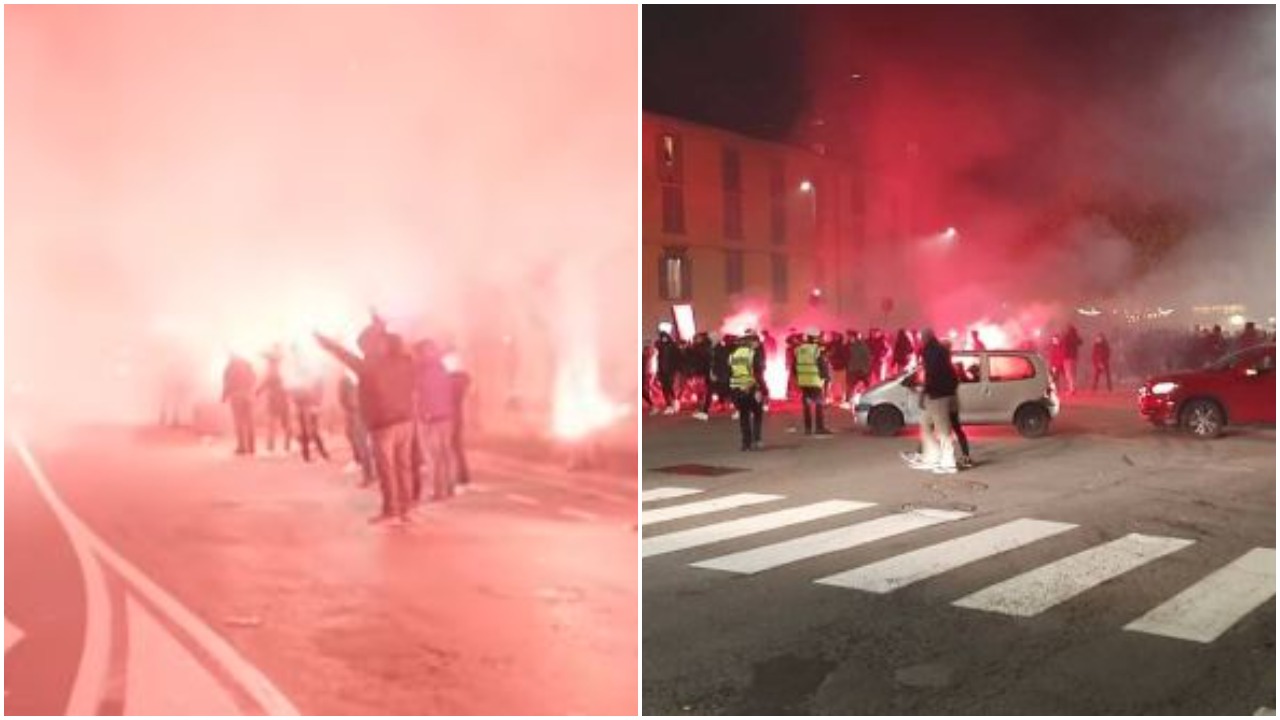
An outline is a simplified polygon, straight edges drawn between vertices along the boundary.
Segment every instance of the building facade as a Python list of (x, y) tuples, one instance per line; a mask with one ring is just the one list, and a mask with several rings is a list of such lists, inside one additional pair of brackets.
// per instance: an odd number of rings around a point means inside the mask
[(822, 156), (803, 148), (757, 140), (731, 132), (647, 112), (642, 119), (642, 280), (643, 332), (651, 338), (658, 322), (671, 319), (674, 304), (692, 304), (699, 330), (719, 330), (724, 318), (746, 309), (767, 314), (769, 325), (782, 327), (811, 318), (839, 319), (863, 312), (868, 301), (861, 273), (850, 272), (865, 248), (864, 191), (852, 165), (844, 161)]

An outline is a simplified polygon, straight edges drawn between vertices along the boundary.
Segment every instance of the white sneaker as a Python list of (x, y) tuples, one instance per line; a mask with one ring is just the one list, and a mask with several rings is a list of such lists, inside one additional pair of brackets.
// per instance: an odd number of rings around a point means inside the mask
[(706, 413), (698, 411), (692, 414), (693, 418), (703, 421), (708, 421), (710, 416)]
[(732, 419), (735, 420), (739, 419), (740, 415), (739, 411), (735, 410), (732, 414)]
[(936, 474), (956, 474), (957, 470), (955, 466), (938, 465), (932, 468), (932, 472)]
[(649, 415), (654, 416), (658, 415), (661, 411), (658, 407), (653, 407), (650, 411)]
[(663, 410), (663, 415), (669, 416), (673, 415), (677, 412), (677, 408), (673, 406), (669, 406)]

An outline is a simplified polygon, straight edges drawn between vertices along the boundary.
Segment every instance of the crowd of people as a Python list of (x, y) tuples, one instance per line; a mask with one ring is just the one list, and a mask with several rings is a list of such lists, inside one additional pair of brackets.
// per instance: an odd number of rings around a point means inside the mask
[[(660, 323), (656, 338), (642, 350), (642, 399), (651, 414), (675, 415), (688, 408), (695, 419), (707, 421), (715, 410), (730, 413), (740, 422), (743, 450), (759, 449), (763, 413), (768, 411), (770, 398), (799, 399), (805, 435), (829, 436), (823, 406), (851, 407), (853, 396), (882, 381), (912, 370), (922, 372), (926, 426), (922, 428), (922, 449), (906, 460), (945, 472), (970, 464), (968, 442), (960, 424), (954, 386), (947, 395), (945, 386), (956, 381), (950, 357), (951, 349), (987, 350), (979, 331), (971, 330), (967, 338), (939, 337), (930, 329), (824, 331), (811, 327), (802, 332), (793, 328), (784, 336), (782, 349), (768, 330), (747, 329), (739, 336), (702, 331), (686, 341), (676, 336), (670, 323)], [(1062, 395), (1114, 390), (1117, 377), (1134, 380), (1171, 369), (1200, 367), (1229, 353), (1275, 340), (1249, 321), (1237, 335), (1226, 335), (1220, 326), (1177, 332), (1161, 330), (1094, 332), (1088, 352), (1089, 372), (1082, 364), (1087, 338), (1070, 322), (1048, 336), (1034, 335), (1017, 343), (1015, 349), (1036, 351), (1046, 357), (1054, 383)], [(766, 371), (770, 361), (785, 364), (784, 381)], [(954, 433), (960, 454), (953, 454), (950, 438)], [(959, 458), (939, 466), (937, 457)], [(1112, 369), (1117, 359), (1122, 365), (1118, 373)], [(781, 381), (786, 388), (769, 387)], [(949, 396), (945, 403), (929, 403)]]
[[(336, 393), (354, 470), (359, 469), (362, 487), (379, 485), (383, 506), (371, 522), (409, 521), (411, 511), (428, 499), (441, 503), (469, 485), (469, 473), (463, 446), (463, 409), (470, 379), (467, 373), (448, 369), (441, 349), (429, 338), (409, 346), (377, 316), (359, 335), (355, 351), (330, 338), (316, 333), (315, 342), (344, 367), (336, 378)], [(232, 356), (224, 369), (222, 400), (230, 406), (238, 455), (256, 454), (258, 425), (265, 424), (267, 451), (274, 453), (278, 432), (286, 454), (296, 439), (303, 461), (312, 462), (312, 449), (324, 462), (331, 459), (320, 428), (320, 413), (326, 381), (323, 372), (284, 372), (285, 354), (278, 347), (264, 354), (262, 378), (248, 357)]]

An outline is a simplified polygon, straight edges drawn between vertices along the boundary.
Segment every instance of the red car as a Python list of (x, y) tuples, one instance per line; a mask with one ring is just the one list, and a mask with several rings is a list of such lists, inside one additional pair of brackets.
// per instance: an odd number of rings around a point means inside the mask
[(1249, 348), (1224, 357), (1199, 370), (1160, 375), (1148, 379), (1138, 391), (1140, 413), (1155, 425), (1177, 425), (1200, 439), (1217, 437), (1226, 425), (1274, 423), (1276, 414), (1275, 375), (1276, 348), (1273, 343)]

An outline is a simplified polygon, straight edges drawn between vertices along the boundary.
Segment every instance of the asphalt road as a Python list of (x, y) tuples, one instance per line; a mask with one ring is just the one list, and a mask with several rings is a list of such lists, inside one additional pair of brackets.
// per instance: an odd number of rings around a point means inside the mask
[(633, 714), (637, 707), (637, 587), (635, 478), (578, 473), (482, 454), (473, 455), (475, 490), (440, 505), (427, 505), (408, 528), (368, 525), (378, 507), (377, 492), (355, 488), (357, 475), (343, 474), (340, 463), (307, 465), (295, 458), (234, 458), (228, 447), (183, 436), (98, 428), (7, 439), (5, 469), (6, 713), (59, 714), (69, 709), (110, 714), (243, 714), (299, 711), (308, 714)]
[(644, 426), (643, 527), (643, 709), (646, 714), (1250, 714), (1275, 707), (1275, 429), (1241, 430), (1209, 443), (1150, 428), (1137, 418), (1128, 393), (1069, 399), (1049, 438), (1025, 440), (1006, 428), (971, 428), (977, 468), (942, 477), (908, 469), (897, 454), (915, 447), (914, 435), (881, 440), (852, 431), (848, 412), (833, 415), (834, 439), (807, 439), (793, 432), (795, 412), (771, 412), (765, 424), (765, 452), (740, 452), (735, 422), (722, 415), (704, 424), (687, 417), (648, 417)]

